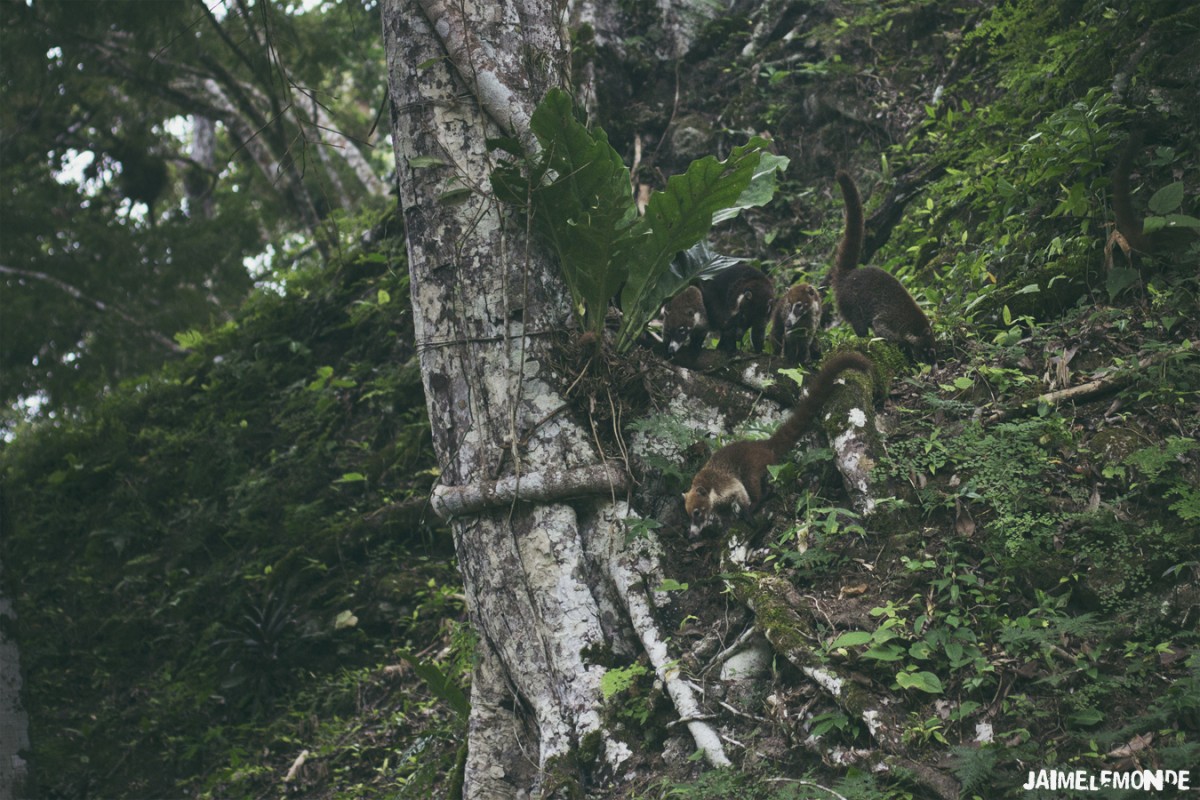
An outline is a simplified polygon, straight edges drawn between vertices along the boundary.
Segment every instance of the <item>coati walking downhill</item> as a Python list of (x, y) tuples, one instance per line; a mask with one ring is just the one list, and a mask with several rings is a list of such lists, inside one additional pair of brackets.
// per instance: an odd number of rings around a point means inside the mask
[(717, 450), (694, 477), (689, 491), (684, 494), (685, 507), (690, 523), (689, 534), (694, 537), (715, 520), (720, 509), (734, 505), (743, 513), (750, 513), (759, 503), (765, 494), (768, 474), (767, 467), (782, 462), (806, 430), (831, 393), (840, 374), (849, 368), (869, 372), (872, 362), (857, 351), (832, 355), (813, 379), (807, 396), (798, 403), (787, 420), (766, 440), (736, 441)]

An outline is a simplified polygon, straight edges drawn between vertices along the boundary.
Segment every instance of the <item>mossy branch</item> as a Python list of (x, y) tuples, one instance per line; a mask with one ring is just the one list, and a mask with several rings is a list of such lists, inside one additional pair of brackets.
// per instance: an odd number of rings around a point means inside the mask
[(830, 663), (816, 648), (817, 637), (812, 622), (803, 612), (805, 602), (792, 585), (782, 578), (767, 576), (752, 584), (747, 581), (734, 582), (735, 591), (754, 611), (758, 620), (757, 625), (775, 650), (795, 666), (848, 715), (863, 722), (882, 752), (881, 758), (865, 752), (866, 759), (884, 768), (893, 766), (911, 770), (914, 777), (938, 796), (949, 800), (956, 797), (958, 788), (954, 780), (932, 768), (914, 763), (903, 756), (903, 722), (897, 715), (898, 706), (889, 698), (877, 695), (853, 680), (849, 673)]

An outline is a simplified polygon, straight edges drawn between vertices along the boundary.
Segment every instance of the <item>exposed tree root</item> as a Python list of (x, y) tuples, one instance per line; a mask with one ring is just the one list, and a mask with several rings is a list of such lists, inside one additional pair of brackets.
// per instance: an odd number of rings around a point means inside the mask
[(782, 579), (769, 576), (752, 585), (747, 582), (734, 583), (734, 590), (758, 615), (758, 625), (774, 649), (814, 682), (818, 688), (847, 714), (862, 721), (879, 747), (877, 751), (839, 751), (841, 758), (851, 755), (853, 761), (862, 760), (882, 768), (906, 770), (920, 783), (941, 797), (950, 799), (958, 797), (958, 785), (953, 779), (930, 767), (913, 762), (903, 755), (902, 735), (903, 722), (889, 697), (877, 694), (856, 683), (848, 673), (827, 661), (816, 649), (817, 637), (807, 611), (808, 605), (791, 584)]
[(706, 760), (714, 767), (732, 766), (717, 731), (705, 721), (708, 717), (702, 708), (693, 686), (681, 677), (681, 666), (678, 660), (671, 657), (666, 638), (659, 629), (652, 590), (646, 577), (661, 574), (662, 554), (657, 540), (652, 538), (638, 539), (626, 547), (622, 547), (621, 521), (637, 515), (623, 503), (617, 503), (611, 523), (614, 529), (608, 537), (609, 552), (595, 555), (608, 569), (608, 577), (625, 607), (631, 624), (643, 647), (656, 674)]

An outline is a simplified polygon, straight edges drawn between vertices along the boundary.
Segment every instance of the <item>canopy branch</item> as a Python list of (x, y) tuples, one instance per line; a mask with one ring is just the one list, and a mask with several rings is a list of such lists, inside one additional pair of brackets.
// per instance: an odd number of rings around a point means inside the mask
[(120, 308), (89, 296), (73, 286), (57, 278), (42, 272), (19, 269), (0, 265), (0, 273), (42, 282), (58, 288), (80, 302), (93, 307), (103, 313), (113, 313), (173, 353), (184, 353), (185, 349), (163, 334), (150, 328), (145, 324)]

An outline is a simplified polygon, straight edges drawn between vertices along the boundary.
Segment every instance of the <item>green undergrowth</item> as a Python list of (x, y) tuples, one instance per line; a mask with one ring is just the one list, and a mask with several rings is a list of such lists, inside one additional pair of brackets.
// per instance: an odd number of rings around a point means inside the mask
[[(964, 798), (1050, 797), (1021, 790), (1030, 769), (1193, 769), (1200, 760), (1200, 643), (1195, 624), (1200, 576), (1200, 327), (1198, 320), (1200, 237), (1182, 237), (1167, 250), (1127, 258), (1112, 241), (1112, 170), (1135, 130), (1146, 136), (1133, 158), (1132, 203), (1139, 219), (1180, 215), (1188, 228), (1199, 218), (1200, 137), (1191, 89), (1200, 66), (1188, 43), (1200, 28), (1195, 4), (1134, 2), (1120, 6), (1083, 0), (1068, 5), (1020, 2), (956, 8), (934, 3), (843, 3), (826, 14), (814, 9), (803, 36), (773, 39), (753, 66), (735, 60), (747, 38), (731, 36), (729, 74), (744, 75), (736, 101), (720, 98), (725, 116), (771, 132), (792, 165), (780, 184), (787, 208), (766, 207), (756, 218), (760, 261), (783, 284), (799, 273), (820, 278), (842, 232), (842, 202), (830, 185), (834, 168), (852, 163), (873, 225), (890, 224), (868, 261), (900, 277), (930, 315), (939, 339), (939, 364), (931, 370), (901, 372), (888, 402), (879, 472), (888, 502), (867, 518), (853, 512), (840, 481), (805, 478), (828, 468), (829, 454), (818, 450), (777, 471), (775, 502), (744, 581), (768, 571), (783, 576), (816, 605), (821, 656), (902, 703), (904, 754), (955, 777)], [(771, 705), (741, 707), (760, 715), (755, 745), (736, 753), (748, 775), (678, 776), (637, 796), (688, 797), (927, 797), (931, 789), (896, 772), (867, 778), (853, 766), (811, 772), (795, 743), (816, 732), (825, 746), (872, 747), (862, 720), (802, 694), (803, 724), (778, 712), (793, 681), (806, 681), (776, 658)], [(835, 93), (849, 110), (879, 112), (879, 128), (847, 113), (821, 118), (819, 104)], [(1093, 381), (1110, 384), (1092, 396), (1047, 403), (1040, 395)], [(905, 184), (904, 208), (894, 221), (872, 216)], [(765, 774), (755, 773), (754, 746), (773, 754)], [(775, 779), (804, 775), (823, 788)]]
[[(1137, 281), (1138, 275), (1118, 253), (1114, 264), (1105, 253), (1113, 219), (1111, 173), (1133, 132), (1149, 132), (1134, 158), (1133, 203), (1139, 218), (1180, 211), (1179, 223), (1192, 230), (1200, 226), (1195, 199), (1200, 132), (1194, 124), (1190, 100), (1176, 80), (1196, 73), (1196, 59), (1186, 57), (1188, 35), (1200, 31), (1200, 13), (1184, 4), (1137, 2), (1118, 8), (1102, 2), (1082, 2), (1069, 14), (1052, 4), (1022, 2), (998, 5), (973, 20), (952, 52), (954, 58), (979, 67), (948, 74), (952, 78), (903, 142), (883, 151), (882, 178), (935, 164), (933, 178), (912, 201), (875, 262), (900, 276), (915, 275), (925, 298), (939, 310), (949, 307), (968, 326), (982, 322), (999, 323), (1002, 313), (1050, 318), (1085, 298), (1114, 299)], [(1159, 264), (1192, 264), (1200, 254), (1200, 237), (1184, 238), (1174, 251), (1157, 254)], [(1174, 186), (1176, 200), (1159, 191)], [(1131, 30), (1145, 31), (1140, 38), (1128, 35)], [(1137, 54), (1147, 44), (1146, 59)]]
[[(1008, 338), (1006, 329), (982, 327), (960, 345), (961, 357), (936, 369), (902, 377), (889, 403), (889, 419), (876, 476), (886, 501), (870, 516), (853, 513), (840, 481), (814, 483), (805, 476), (829, 469), (829, 451), (815, 450), (775, 471), (776, 500), (757, 525), (757, 553), (740, 573), (721, 577), (748, 586), (783, 577), (819, 610), (793, 631), (758, 605), (758, 623), (895, 701), (905, 759), (933, 764), (957, 781), (965, 798), (1024, 798), (1028, 770), (1192, 769), (1200, 756), (1200, 639), (1194, 621), (1200, 573), (1200, 519), (1195, 486), (1200, 485), (1200, 364), (1193, 343), (1200, 339), (1200, 321), (1186, 316), (1192, 294), (1177, 290), (1149, 302), (1081, 309)], [(799, 741), (816, 736), (822, 747), (873, 748), (874, 739), (855, 715), (795, 688), (808, 680), (777, 654), (771, 674), (770, 702), (757, 695), (734, 704), (758, 721), (744, 730), (745, 718), (726, 718), (733, 741), (754, 743), (735, 751), (742, 774), (710, 773), (666, 779), (634, 796), (650, 798), (781, 797), (927, 797), (929, 786), (900, 767), (874, 776), (855, 766), (815, 770)], [(1111, 391), (1072, 403), (1037, 402), (1046, 388), (1043, 369), (1065, 358), (1061, 382), (1116, 379)], [(696, 587), (705, 581), (704, 573), (675, 572), (672, 577)], [(805, 709), (798, 718), (788, 696)], [(755, 750), (775, 754), (765, 763)]]
[[(448, 537), (425, 507), (435, 465), (415, 354), (401, 239), (385, 238), (379, 247), (347, 249), (335, 263), (291, 270), (254, 295), (235, 319), (211, 332), (179, 335), (190, 352), (160, 372), (115, 389), (87, 412), (23, 429), (2, 451), (4, 534), (0, 549), (7, 595), (14, 600), (24, 679), (22, 698), (30, 718), (36, 797), (173, 797), (205, 788), (211, 797), (261, 796), (306, 748), (312, 752), (296, 783), (370, 767), (356, 798), (399, 786), (412, 765), (397, 757), (418, 740), (408, 720), (422, 701), (419, 681), (389, 679), (400, 646), (420, 651), (443, 638), (462, 611)], [(348, 749), (375, 747), (361, 763)], [(395, 234), (395, 219), (374, 222)]]
[[(915, 755), (948, 751), (965, 797), (1022, 797), (1028, 764), (1068, 770), (1117, 768), (1130, 742), (1142, 749), (1140, 763), (1164, 769), (1189, 769), (1200, 755), (1200, 638), (1193, 623), (1200, 543), (1195, 486), (1200, 484), (1200, 362), (1191, 344), (1200, 333), (1194, 320), (1166, 331), (1159, 325), (1138, 325), (1121, 339), (1096, 334), (1119, 319), (1142, 314), (1147, 306), (1081, 311), (1037, 328), (1013, 344), (974, 343), (968, 355), (939, 374), (937, 383), (915, 376), (897, 403), (898, 429), (889, 430), (878, 477), (886, 477), (900, 502), (865, 519), (843, 508), (838, 488), (796, 498), (795, 525), (767, 542), (771, 551), (764, 563), (820, 597), (827, 616), (858, 624), (820, 625), (825, 657), (902, 696), (908, 720), (903, 740)], [(1102, 399), (1077, 406), (1028, 403), (1030, 393), (1045, 390), (1040, 377), (1008, 364), (1026, 364), (1090, 346), (1096, 348), (1073, 366), (1092, 375), (1119, 375), (1110, 366), (1124, 364), (1138, 376)], [(855, 721), (835, 711), (816, 712), (811, 729), (851, 747), (867, 743)], [(1191, 295), (1182, 291), (1159, 305), (1163, 313), (1182, 314)], [(868, 602), (843, 605), (840, 594), (861, 584)], [(1141, 358), (1123, 355), (1132, 346)]]

